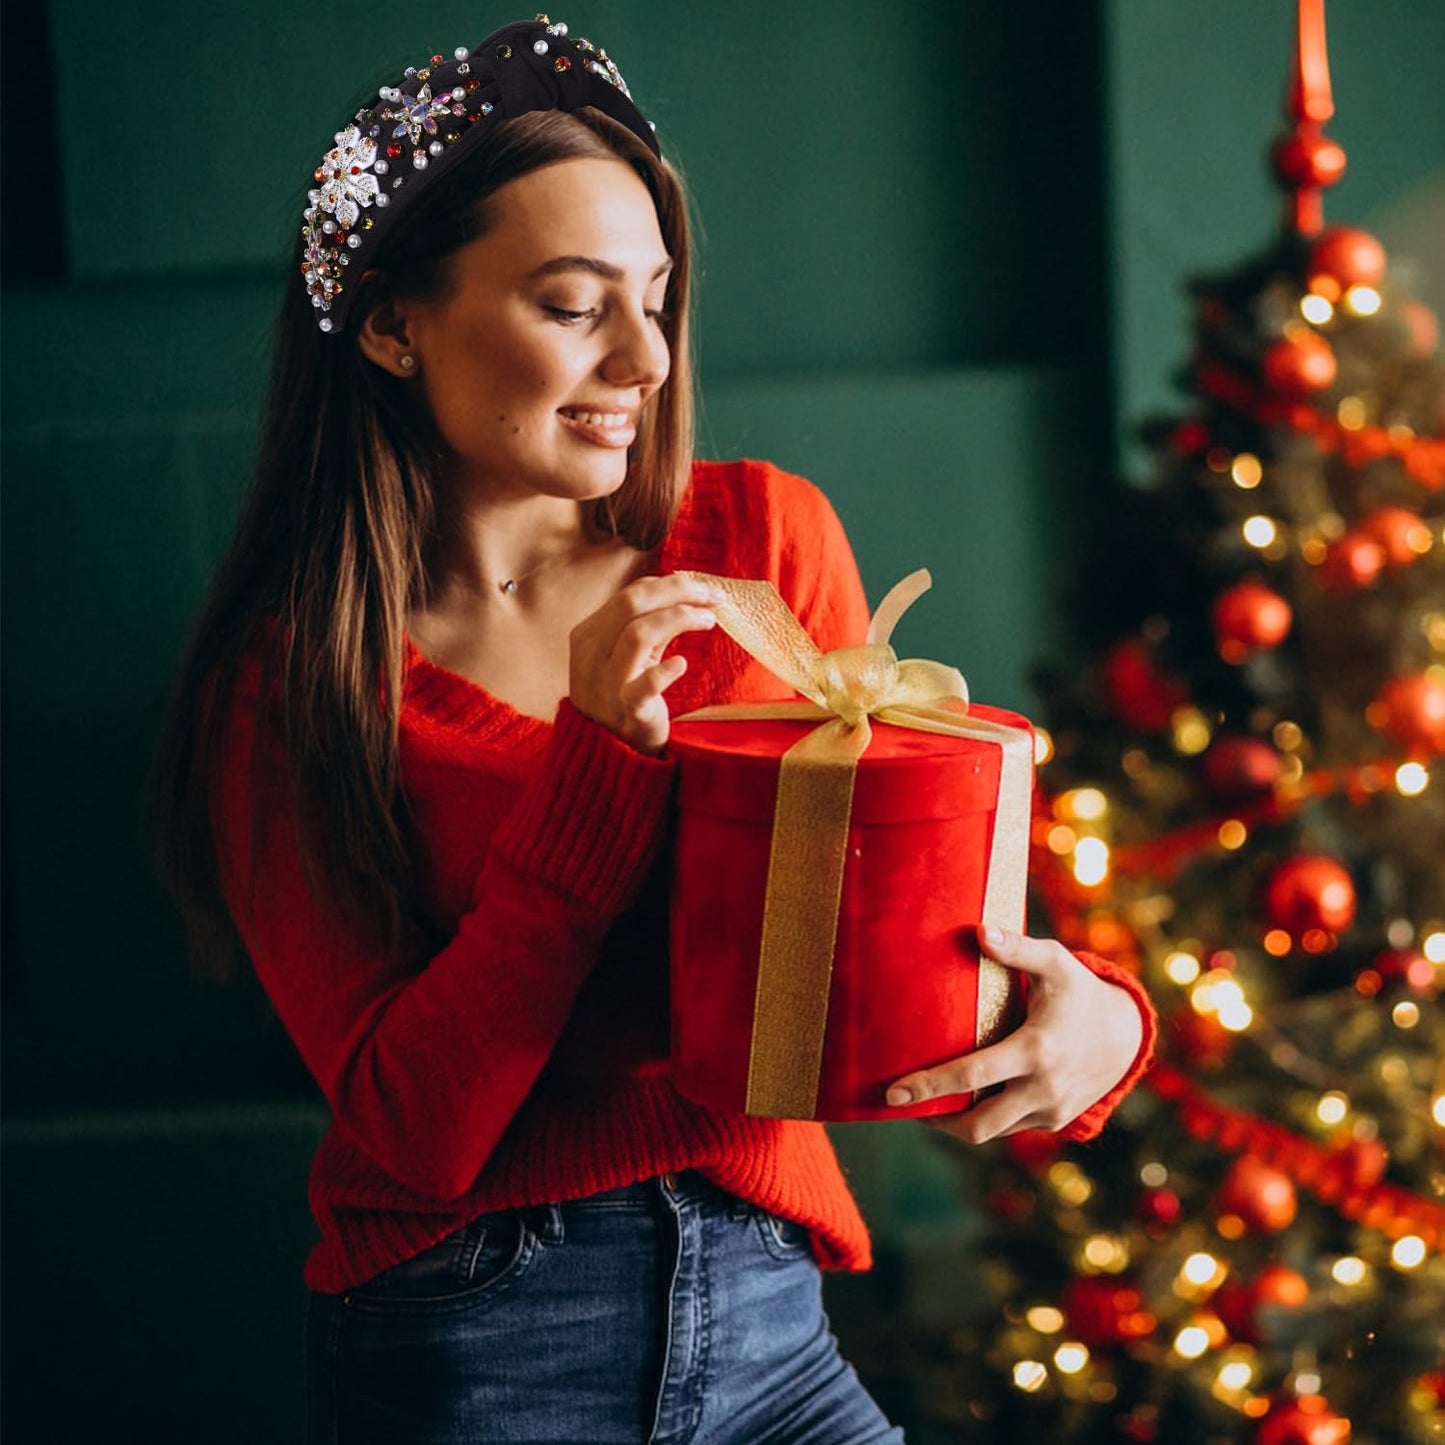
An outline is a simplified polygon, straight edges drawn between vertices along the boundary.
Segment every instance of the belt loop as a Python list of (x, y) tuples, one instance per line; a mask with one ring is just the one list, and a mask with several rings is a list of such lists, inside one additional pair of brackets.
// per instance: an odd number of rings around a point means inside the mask
[(550, 1203), (537, 1206), (526, 1212), (531, 1215), (532, 1226), (540, 1242), (545, 1245), (559, 1245), (565, 1243), (565, 1234), (562, 1205), (558, 1203)]

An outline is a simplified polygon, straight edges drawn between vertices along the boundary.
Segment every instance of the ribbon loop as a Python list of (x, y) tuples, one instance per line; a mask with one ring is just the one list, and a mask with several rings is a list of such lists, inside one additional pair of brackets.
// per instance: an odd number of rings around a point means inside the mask
[(819, 676), (823, 697), (822, 705), (851, 726), (856, 726), (869, 715), (876, 713), (895, 699), (900, 666), (892, 648), (887, 646), (867, 645), (837, 649), (822, 656), (819, 662)]

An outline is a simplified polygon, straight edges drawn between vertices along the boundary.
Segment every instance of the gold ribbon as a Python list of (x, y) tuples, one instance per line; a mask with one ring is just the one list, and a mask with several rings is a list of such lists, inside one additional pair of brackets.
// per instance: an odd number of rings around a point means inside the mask
[[(982, 922), (1016, 931), (1024, 919), (1032, 769), (1032, 739), (1028, 731), (968, 715), (968, 686), (959, 670), (927, 659), (899, 660), (889, 642), (898, 619), (931, 585), (930, 573), (921, 569), (904, 578), (884, 598), (870, 623), (867, 644), (821, 653), (769, 581), (746, 581), (692, 572), (684, 574), (716, 587), (724, 597), (713, 609), (724, 632), (809, 702), (723, 705), (696, 710), (680, 720), (817, 720), (822, 722), (782, 755), (765, 898), (746, 1103), (748, 1114), (811, 1119), (816, 1109), (856, 765), (871, 741), (870, 718), (917, 730), (997, 744), (1002, 750), (999, 796), (986, 874)], [(975, 1048), (992, 1041), (1008, 1030), (1018, 989), (1013, 975), (999, 963), (980, 958)]]

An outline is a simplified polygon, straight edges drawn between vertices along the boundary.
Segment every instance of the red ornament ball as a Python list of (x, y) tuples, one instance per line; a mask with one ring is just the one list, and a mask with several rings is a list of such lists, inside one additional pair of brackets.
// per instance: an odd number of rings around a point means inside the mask
[(1395, 569), (1407, 566), (1416, 561), (1431, 544), (1430, 530), (1414, 510), (1401, 506), (1388, 506), (1376, 509), (1360, 519), (1357, 531), (1376, 543), (1383, 552), (1385, 567)]
[(1315, 332), (1302, 330), (1275, 343), (1263, 354), (1262, 365), (1263, 377), (1274, 392), (1289, 398), (1307, 398), (1328, 388), (1334, 382), (1337, 372), (1337, 362), (1332, 348), (1326, 339)]
[(1433, 995), (1437, 988), (1436, 967), (1426, 955), (1417, 949), (1382, 950), (1372, 961), (1372, 967), (1384, 980), (1401, 979), (1412, 993), (1425, 996)]
[(1214, 1297), (1212, 1305), (1234, 1338), (1246, 1343), (1259, 1343), (1261, 1322), (1260, 1309), (1266, 1310), (1265, 1324), (1270, 1311), (1292, 1311), (1305, 1304), (1309, 1295), (1308, 1281), (1298, 1272), (1280, 1264), (1267, 1264), (1248, 1282), (1232, 1278), (1223, 1285)]
[(1173, 1190), (1166, 1188), (1154, 1188), (1143, 1191), (1136, 1203), (1136, 1215), (1144, 1224), (1162, 1229), (1170, 1227), (1177, 1223), (1181, 1216), (1183, 1207), (1179, 1195)]
[(1143, 1297), (1136, 1285), (1125, 1276), (1075, 1276), (1067, 1282), (1061, 1296), (1060, 1305), (1067, 1320), (1070, 1335), (1091, 1348), (1102, 1348), (1149, 1336), (1157, 1326), (1157, 1317), (1143, 1307)]
[(1439, 321), (1432, 310), (1422, 301), (1412, 299), (1400, 304), (1399, 314), (1406, 327), (1412, 352), (1418, 356), (1429, 356), (1435, 352), (1440, 340)]
[(1228, 1058), (1236, 1035), (1226, 1029), (1215, 1014), (1201, 1013), (1186, 1002), (1169, 1015), (1165, 1033), (1165, 1046), (1170, 1057), (1187, 1066), (1212, 1069), (1222, 1066)]
[(1368, 720), (1413, 754), (1434, 755), (1445, 753), (1445, 677), (1435, 670), (1399, 676), (1386, 683), (1375, 701), (1367, 711)]
[(1125, 726), (1143, 732), (1159, 732), (1167, 729), (1174, 711), (1189, 700), (1185, 686), (1158, 667), (1143, 639), (1130, 638), (1116, 644), (1102, 657), (1100, 675), (1103, 692), (1113, 715)]
[(1296, 1216), (1298, 1204), (1296, 1186), (1290, 1176), (1250, 1154), (1244, 1154), (1233, 1163), (1221, 1186), (1216, 1203), (1220, 1213), (1235, 1215), (1253, 1232), (1276, 1233), (1288, 1227)]
[(1303, 1396), (1298, 1398), (1281, 1398), (1272, 1405), (1255, 1433), (1255, 1445), (1345, 1445), (1351, 1435), (1351, 1423), (1348, 1418), (1334, 1414), (1323, 1396)]
[(1265, 887), (1265, 910), (1270, 925), (1298, 938), (1313, 929), (1336, 935), (1348, 928), (1354, 919), (1356, 907), (1356, 892), (1350, 873), (1334, 859), (1323, 855), (1303, 855), (1286, 860), (1275, 869)]
[(1357, 285), (1377, 287), (1384, 278), (1387, 265), (1386, 252), (1378, 239), (1363, 230), (1341, 226), (1334, 226), (1326, 229), (1315, 242), (1310, 255), (1310, 274), (1328, 276), (1345, 289)]
[(1337, 142), (1321, 135), (1304, 135), (1292, 134), (1278, 141), (1271, 152), (1276, 175), (1287, 184), (1298, 187), (1327, 188), (1338, 182), (1345, 172), (1347, 162), (1344, 150)]
[(1273, 747), (1257, 738), (1240, 735), (1222, 735), (1215, 740), (1204, 756), (1202, 767), (1203, 778), (1212, 796), (1221, 803), (1236, 803), (1256, 798), (1270, 791), (1283, 771), (1283, 759)]
[(1289, 633), (1293, 619), (1291, 605), (1280, 595), (1256, 580), (1246, 579), (1226, 590), (1215, 602), (1212, 617), (1217, 648), (1226, 661), (1239, 662), (1254, 651), (1270, 649), (1280, 644)]
[(1362, 531), (1350, 531), (1329, 544), (1325, 557), (1316, 574), (1321, 585), (1330, 591), (1349, 592), (1364, 589), (1375, 582), (1386, 563), (1386, 554), (1380, 543)]

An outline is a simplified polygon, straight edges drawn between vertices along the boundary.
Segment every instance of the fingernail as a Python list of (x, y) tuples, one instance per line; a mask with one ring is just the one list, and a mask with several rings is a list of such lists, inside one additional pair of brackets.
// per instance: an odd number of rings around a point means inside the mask
[(984, 926), (983, 933), (985, 942), (991, 947), (1002, 947), (1006, 941), (1006, 936), (1003, 930), (992, 924)]
[(909, 1104), (914, 1101), (914, 1094), (911, 1089), (901, 1086), (896, 1086), (887, 1090), (886, 1101), (889, 1105), (898, 1106)]

